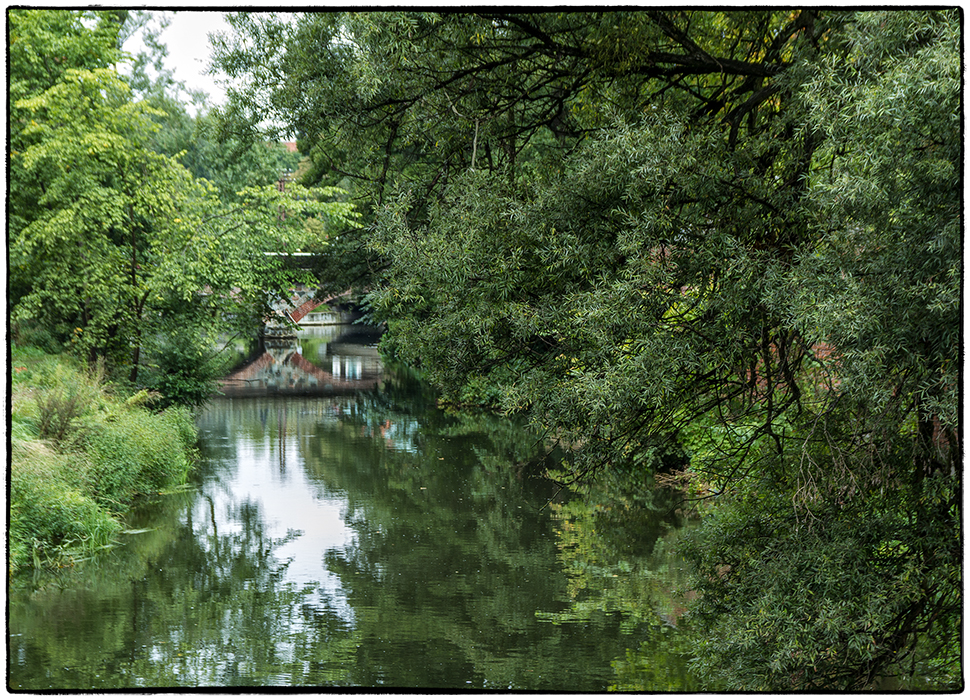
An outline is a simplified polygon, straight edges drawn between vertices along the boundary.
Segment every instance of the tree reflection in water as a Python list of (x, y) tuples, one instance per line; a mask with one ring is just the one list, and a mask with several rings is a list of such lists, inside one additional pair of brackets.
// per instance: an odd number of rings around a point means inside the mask
[[(616, 679), (611, 664), (644, 639), (639, 627), (621, 627), (621, 615), (603, 613), (551, 624), (547, 615), (568, 611), (571, 601), (548, 504), (556, 488), (539, 476), (544, 468), (536, 437), (500, 416), (442, 413), (429, 389), (407, 372), (384, 371), (375, 378), (379, 389), (350, 396), (300, 390), (293, 395), (231, 396), (214, 401), (200, 418), (202, 464), (196, 490), (163, 498), (146, 508), (131, 527), (154, 527), (64, 583), (15, 597), (10, 609), (12, 688), (84, 689), (141, 687), (310, 686), (601, 691)], [(324, 369), (353, 352), (352, 344), (303, 338), (301, 355)]]

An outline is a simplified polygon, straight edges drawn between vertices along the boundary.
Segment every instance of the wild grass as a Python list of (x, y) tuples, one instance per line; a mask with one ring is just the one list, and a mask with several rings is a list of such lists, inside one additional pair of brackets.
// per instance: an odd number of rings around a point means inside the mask
[(139, 397), (117, 396), (100, 369), (86, 370), (67, 357), (47, 355), (33, 348), (12, 348), (12, 383), (9, 557), (10, 574), (33, 567), (63, 566), (110, 544), (122, 528), (125, 513), (140, 497), (184, 484), (193, 462), (196, 432), (190, 411), (174, 407), (153, 413)]

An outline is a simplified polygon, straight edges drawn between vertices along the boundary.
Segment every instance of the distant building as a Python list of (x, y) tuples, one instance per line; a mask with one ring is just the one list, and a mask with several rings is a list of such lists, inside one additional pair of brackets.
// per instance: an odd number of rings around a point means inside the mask
[(272, 148), (277, 145), (281, 145), (285, 148), (287, 152), (292, 153), (298, 153), (297, 141), (278, 142), (276, 141), (265, 141), (264, 143), (268, 148)]

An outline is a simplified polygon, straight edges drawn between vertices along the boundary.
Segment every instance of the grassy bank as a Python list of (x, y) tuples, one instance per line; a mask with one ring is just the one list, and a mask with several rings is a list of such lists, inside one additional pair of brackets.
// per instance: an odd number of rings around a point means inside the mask
[(191, 414), (187, 410), (172, 408), (157, 413), (148, 408), (148, 393), (125, 396), (106, 383), (100, 373), (88, 371), (66, 356), (50, 356), (37, 349), (11, 347), (12, 410), (11, 415), (9, 566), (10, 574), (33, 567), (66, 565), (111, 543), (123, 526), (124, 515), (138, 497), (184, 483), (192, 464), (196, 433)]

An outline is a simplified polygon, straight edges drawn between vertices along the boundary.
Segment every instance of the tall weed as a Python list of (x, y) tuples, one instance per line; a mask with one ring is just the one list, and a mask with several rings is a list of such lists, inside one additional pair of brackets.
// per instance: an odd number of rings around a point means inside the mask
[(50, 561), (71, 553), (90, 551), (107, 545), (122, 527), (110, 511), (100, 506), (82, 491), (75, 456), (58, 454), (39, 442), (18, 443), (13, 444), (11, 453), (9, 565), (11, 571)]
[(60, 363), (53, 371), (53, 375), (43, 382), (48, 385), (38, 389), (35, 398), (38, 413), (37, 418), (38, 433), (40, 438), (50, 440), (57, 444), (63, 443), (79, 429), (82, 418), (102, 408), (104, 395), (103, 384), (104, 374), (103, 365), (99, 364), (92, 372), (88, 373)]
[(185, 482), (192, 463), (197, 435), (191, 412), (177, 407), (156, 414), (141, 405), (151, 396), (137, 395), (128, 400), (113, 396), (104, 379), (103, 365), (88, 371), (69, 358), (49, 356), (33, 348), (11, 347), (12, 369), (11, 443), (9, 522), (10, 572), (69, 559), (79, 552), (86, 553), (110, 543), (122, 526), (119, 519), (138, 495), (156, 492)]

